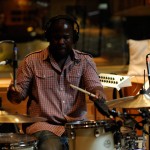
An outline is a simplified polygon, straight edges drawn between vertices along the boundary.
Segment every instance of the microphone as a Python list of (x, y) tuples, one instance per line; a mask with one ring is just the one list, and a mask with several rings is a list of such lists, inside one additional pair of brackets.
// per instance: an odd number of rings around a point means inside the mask
[(3, 61), (0, 61), (0, 65), (6, 65), (11, 63), (13, 61), (11, 59), (7, 59)]
[(18, 49), (16, 45), (16, 43), (14, 43), (13, 51), (14, 55), (13, 62), (13, 70), (14, 84), (14, 88), (16, 85), (16, 81), (17, 83), (16, 78), (16, 70), (18, 67)]
[(14, 59), (13, 64), (14, 68), (17, 68), (18, 66), (18, 50), (16, 46), (16, 43), (14, 43), (14, 49), (13, 47), (14, 55)]
[(146, 61), (147, 71), (148, 75), (149, 85), (150, 87), (150, 53), (146, 55)]

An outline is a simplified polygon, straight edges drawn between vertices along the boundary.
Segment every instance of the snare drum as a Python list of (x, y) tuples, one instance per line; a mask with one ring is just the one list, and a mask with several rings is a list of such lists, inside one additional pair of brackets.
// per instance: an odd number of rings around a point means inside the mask
[(0, 133), (0, 149), (3, 150), (11, 150), (9, 149), (16, 150), (36, 150), (37, 148), (37, 139), (36, 141), (35, 137), (24, 134), (8, 133)]
[(106, 131), (105, 129), (105, 125), (104, 121), (76, 121), (78, 122), (68, 123), (65, 125), (69, 139), (69, 150), (112, 150), (114, 149), (114, 145), (113, 134), (111, 131)]

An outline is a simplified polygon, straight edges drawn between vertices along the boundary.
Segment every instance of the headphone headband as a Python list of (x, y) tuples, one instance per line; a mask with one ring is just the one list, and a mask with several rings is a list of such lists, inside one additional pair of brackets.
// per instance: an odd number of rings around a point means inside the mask
[[(45, 35), (48, 40), (49, 38), (48, 32), (49, 33), (48, 31), (51, 29), (51, 25), (56, 21), (62, 19), (70, 21), (72, 24), (73, 22), (74, 27), (73, 25), (74, 29), (74, 42), (77, 42), (79, 38), (79, 26), (76, 20), (74, 20), (76, 19), (71, 16), (65, 15), (57, 15), (59, 16), (55, 16), (50, 19), (46, 24), (45, 31)], [(75, 27), (76, 25), (76, 29)]]

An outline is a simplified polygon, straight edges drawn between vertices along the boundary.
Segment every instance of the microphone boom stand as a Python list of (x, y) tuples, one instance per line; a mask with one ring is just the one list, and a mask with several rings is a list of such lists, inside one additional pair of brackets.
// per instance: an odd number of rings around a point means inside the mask
[(18, 60), (17, 55), (18, 50), (16, 46), (16, 43), (14, 43), (14, 48), (13, 49), (14, 53), (13, 66), (13, 79), (14, 87), (16, 87), (16, 71), (18, 66), (18, 62), (17, 58)]

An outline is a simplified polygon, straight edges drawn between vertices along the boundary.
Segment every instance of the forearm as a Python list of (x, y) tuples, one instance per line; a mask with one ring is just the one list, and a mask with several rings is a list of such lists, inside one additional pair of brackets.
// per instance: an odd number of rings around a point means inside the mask
[[(28, 68), (28, 63), (25, 62), (27, 61), (23, 61), (21, 65), (18, 67), (17, 74), (17, 79), (16, 77), (17, 82), (15, 86), (15, 88), (13, 84), (14, 84), (12, 81), (7, 91), (7, 97), (10, 102), (18, 104), (21, 103), (22, 100), (26, 99), (26, 98), (28, 95), (28, 88), (32, 78), (32, 73), (29, 72), (31, 72), (29, 66)], [(22, 69), (23, 68), (25, 69)]]

